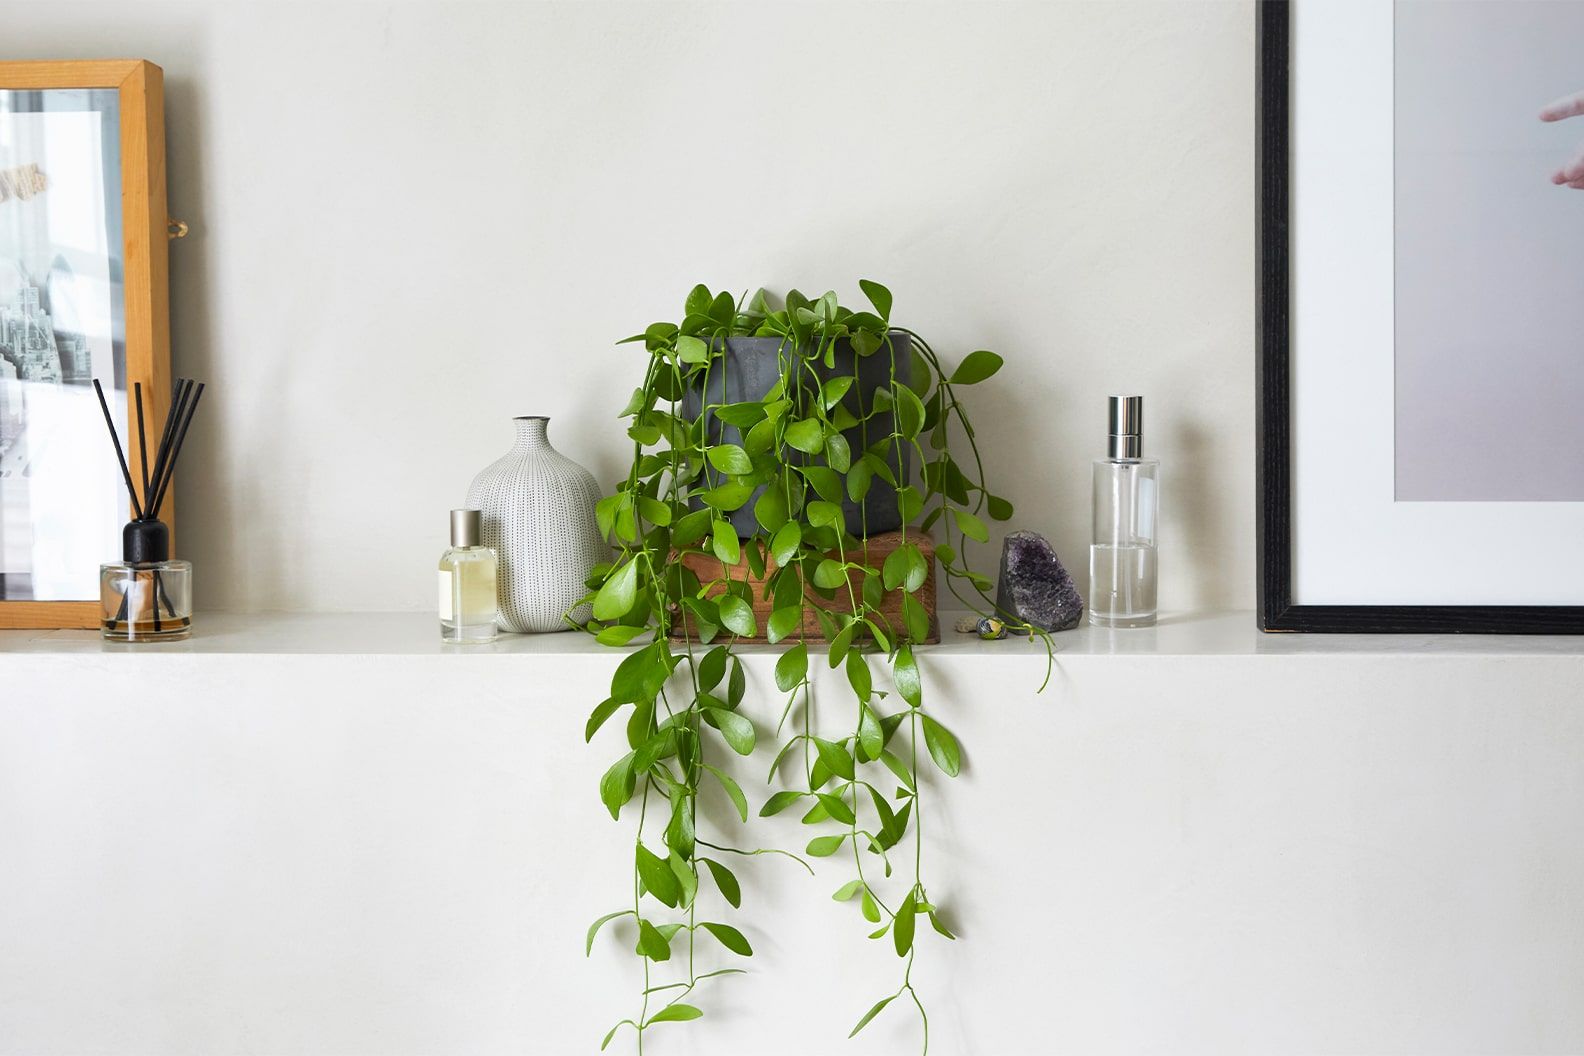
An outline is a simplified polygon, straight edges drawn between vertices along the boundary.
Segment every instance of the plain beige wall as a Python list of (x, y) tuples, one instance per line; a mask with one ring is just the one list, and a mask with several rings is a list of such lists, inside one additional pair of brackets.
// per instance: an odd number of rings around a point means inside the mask
[[(972, 402), (996, 489), (1017, 502), (1015, 525), (1046, 532), (1083, 582), (1089, 533), (1089, 461), (1102, 451), (1106, 394), (1127, 389), (1147, 396), (1147, 447), (1164, 461), (1163, 608), (1246, 607), (1253, 604), (1253, 7), (1242, 0), (900, 3), (380, 3), (246, 4), (6, 2), (4, 58), (147, 57), (166, 69), (171, 207), (193, 230), (172, 257), (175, 367), (210, 383), (179, 483), (183, 551), (196, 562), (200, 606), (245, 609), (422, 609), (433, 605), (433, 563), (472, 474), (507, 448), (512, 414), (551, 414), (553, 442), (608, 482), (618, 477), (627, 446), (615, 416), (637, 376), (640, 360), (612, 342), (676, 312), (689, 286), (835, 289), (856, 301), (858, 277), (879, 278), (896, 292), (897, 314), (954, 359), (979, 346), (1003, 352), (1009, 364)], [(977, 562), (994, 568), (998, 537)]]

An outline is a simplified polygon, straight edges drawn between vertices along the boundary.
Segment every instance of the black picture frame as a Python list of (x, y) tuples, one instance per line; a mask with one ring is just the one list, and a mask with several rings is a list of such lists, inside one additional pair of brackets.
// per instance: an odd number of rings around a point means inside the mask
[(1289, 310), (1289, 150), (1290, 142), (1289, 75), (1291, 11), (1290, 0), (1261, 0), (1257, 5), (1256, 185), (1257, 189), (1257, 349), (1256, 412), (1257, 564), (1258, 626), (1265, 632), (1384, 633), (1584, 634), (1584, 606), (1462, 605), (1300, 605), (1293, 603), (1291, 498), (1292, 494)]

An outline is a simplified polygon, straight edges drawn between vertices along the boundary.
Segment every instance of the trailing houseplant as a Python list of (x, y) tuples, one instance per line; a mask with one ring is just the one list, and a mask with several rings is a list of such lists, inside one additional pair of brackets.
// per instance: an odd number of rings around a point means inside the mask
[[(959, 742), (927, 705), (914, 648), (932, 635), (931, 614), (917, 594), (930, 578), (929, 533), (938, 527), (944, 540), (934, 551), (951, 592), (972, 610), (989, 611), (992, 581), (969, 566), (965, 543), (988, 538), (984, 517), (1007, 520), (1013, 505), (987, 490), (981, 453), (958, 390), (992, 377), (1003, 363), (993, 351), (974, 351), (949, 373), (925, 338), (891, 321), (892, 295), (879, 283), (860, 282), (870, 307), (852, 311), (829, 292), (814, 300), (792, 290), (777, 308), (762, 291), (749, 300), (695, 286), (680, 323), (657, 322), (630, 339), (648, 353), (642, 381), (623, 410), (634, 451), (625, 481), (596, 506), (600, 527), (619, 553), (590, 577), (591, 632), (603, 644), (630, 649), (587, 723), (586, 738), (624, 712), (626, 748), (600, 781), (600, 797), (615, 819), (631, 804), (638, 818), (629, 901), (591, 925), (587, 949), (610, 921), (626, 922), (645, 971), (639, 1012), (613, 1026), (602, 1044), (631, 1027), (640, 1050), (651, 1026), (703, 1016), (693, 995), (705, 980), (739, 970), (696, 971), (697, 943), (709, 940), (744, 958), (753, 952), (743, 932), (724, 920), (704, 918), (701, 904), (741, 905), (741, 887), (727, 861), (744, 854), (782, 854), (808, 867), (806, 857), (851, 860), (851, 875), (833, 897), (855, 904), (870, 931), (903, 958), (899, 985), (858, 1017), (853, 1034), (902, 997), (917, 1010), (927, 1051), (929, 1018), (911, 980), (920, 924), (953, 938), (923, 876), (924, 766), (954, 778), (962, 765)], [(747, 823), (749, 796), (718, 762), (726, 752), (750, 756), (760, 745), (736, 643), (759, 634), (781, 650), (773, 669), (782, 704), (763, 817), (798, 808), (814, 832), (802, 856), (699, 832), (698, 800), (715, 785)], [(841, 670), (851, 691), (840, 704), (815, 701), (810, 670), (820, 663)], [(870, 539), (890, 528), (900, 531), (881, 560), (870, 561)], [(653, 967), (671, 961), (684, 965), (670, 982), (656, 982)]]

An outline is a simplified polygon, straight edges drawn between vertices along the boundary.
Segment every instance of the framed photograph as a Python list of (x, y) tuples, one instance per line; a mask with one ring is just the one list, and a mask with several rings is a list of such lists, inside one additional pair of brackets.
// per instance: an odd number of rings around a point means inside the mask
[(1258, 409), (1258, 624), (1266, 631), (1584, 633), (1584, 54), (1584, 0), (1266, 0), (1258, 4)]
[(98, 627), (99, 564), (121, 557), (121, 529), (130, 517), (129, 502), (91, 382), (97, 377), (109, 396), (119, 436), (131, 436), (133, 385), (142, 384), (145, 415), (162, 422), (171, 396), (167, 294), (167, 224), (161, 69), (145, 61), (0, 62), (0, 627)]

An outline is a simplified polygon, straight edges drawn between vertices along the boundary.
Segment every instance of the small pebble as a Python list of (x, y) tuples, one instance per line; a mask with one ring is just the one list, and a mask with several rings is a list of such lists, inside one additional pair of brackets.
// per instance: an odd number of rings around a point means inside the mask
[(970, 634), (977, 633), (979, 629), (980, 618), (971, 614), (969, 615), (959, 616), (954, 626), (957, 633)]
[(998, 640), (1007, 637), (1007, 629), (1001, 620), (991, 617), (985, 617), (978, 622), (976, 630), (980, 638), (986, 640)]

